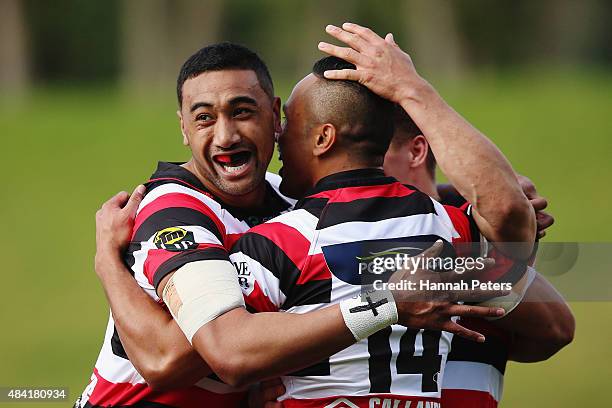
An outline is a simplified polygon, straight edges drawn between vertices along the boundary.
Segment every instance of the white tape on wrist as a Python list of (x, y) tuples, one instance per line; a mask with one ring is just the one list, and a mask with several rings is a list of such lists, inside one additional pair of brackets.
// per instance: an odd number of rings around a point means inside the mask
[(520, 304), (537, 273), (533, 267), (528, 266), (522, 277), (514, 284), (512, 286), (511, 292), (507, 295), (487, 300), (478, 304), (478, 306), (495, 307), (503, 308), (505, 310), (505, 314), (500, 317), (486, 317), (485, 320), (497, 320), (506, 316)]
[(243, 295), (238, 283), (238, 277), (235, 268), (229, 261), (221, 260), (206, 260), (188, 263), (177, 270), (168, 281), (162, 293), (162, 297), (179, 326), (191, 343), (194, 335), (199, 328), (228, 311), (245, 305)]
[(384, 328), (398, 322), (398, 315), (397, 308), (392, 294), (389, 290), (380, 291), (374, 291), (365, 293), (357, 297), (340, 302), (340, 307), (345, 323), (357, 341), (364, 339)]

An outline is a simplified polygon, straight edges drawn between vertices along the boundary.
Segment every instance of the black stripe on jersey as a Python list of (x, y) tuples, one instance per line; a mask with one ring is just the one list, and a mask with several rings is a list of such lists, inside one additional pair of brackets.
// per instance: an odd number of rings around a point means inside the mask
[(331, 302), (331, 297), (332, 283), (331, 279), (325, 279), (323, 280), (316, 280), (307, 282), (303, 284), (293, 286), (287, 295), (285, 301), (282, 306), (282, 309), (288, 309), (294, 306), (317, 304), (325, 304)]
[(473, 208), (470, 204), (464, 211), (464, 212), (468, 218), (469, 222), (471, 238), (471, 240), (475, 242), (479, 242), (480, 240), (480, 231), (475, 221), (472, 212), (473, 212)]
[(142, 249), (142, 243), (140, 242), (130, 242), (126, 251), (123, 257), (124, 261), (128, 267), (131, 275), (134, 276), (135, 273), (132, 269), (135, 264), (135, 259), (134, 254)]
[(328, 201), (328, 198), (305, 198), (301, 200), (296, 205), (295, 209), (303, 209), (307, 211), (315, 217), (320, 218), (323, 210)]
[(329, 303), (331, 300), (331, 279), (311, 281), (298, 285), (297, 282), (300, 276), (301, 272), (297, 265), (268, 237), (252, 232), (246, 232), (232, 248), (232, 252), (241, 252), (260, 263), (264, 267), (270, 271), (279, 281), (279, 287), (282, 293), (286, 295), (286, 300), (281, 307), (287, 309), (294, 306), (324, 303)]
[(466, 202), (465, 198), (458, 193), (456, 192), (451, 192), (441, 196), (439, 202), (444, 205), (448, 205), (459, 208), (465, 204)]
[(247, 232), (239, 239), (232, 249), (232, 253), (237, 252), (241, 252), (260, 263), (264, 267), (270, 271), (279, 281), (279, 287), (283, 294), (287, 295), (299, 278), (300, 270), (286, 254), (272, 240), (265, 236), (255, 233)]
[(449, 361), (458, 361), (477, 362), (491, 365), (497, 369), (501, 374), (505, 373), (506, 364), (508, 357), (508, 349), (503, 341), (493, 336), (487, 336), (485, 343), (479, 343), (462, 338), (458, 336), (453, 336), (451, 350), (447, 359)]
[(392, 381), (390, 368), (392, 353), (389, 338), (392, 332), (392, 327), (387, 327), (368, 337), (368, 349), (369, 357), (368, 361), (370, 385), (370, 393), (389, 393)]
[(246, 310), (250, 313), (254, 314), (260, 312), (257, 310), (252, 306), (250, 304), (246, 303), (245, 306)]
[(375, 222), (393, 218), (403, 217), (421, 214), (436, 214), (434, 205), (429, 197), (419, 192), (416, 192), (406, 197), (379, 197), (359, 199), (348, 202), (332, 203), (327, 205), (324, 212), (317, 225), (317, 229), (321, 229), (348, 222)]
[[(142, 245), (139, 241), (130, 243), (126, 252), (124, 256), (124, 261), (128, 267), (128, 269), (131, 275), (134, 276), (134, 272), (132, 269), (135, 263), (135, 259), (133, 254), (141, 249)], [(110, 341), (111, 345), (111, 349), (114, 354), (119, 357), (129, 360), (121, 341), (117, 330), (115, 325), (114, 327), (114, 331)]]
[[(166, 177), (172, 177), (167, 175), (160, 179), (152, 182), (149, 181), (145, 183), (146, 189), (146, 193), (148, 193), (154, 189), (163, 185), (170, 184), (174, 184), (186, 187), (193, 191), (208, 193), (210, 197), (212, 195), (199, 181), (193, 180), (187, 181), (182, 179), (183, 176), (180, 178), (176, 176), (171, 178), (163, 178)], [(199, 191), (193, 188), (195, 187), (202, 191)]]
[(147, 218), (139, 227), (132, 241), (147, 241), (157, 232), (165, 228), (179, 226), (193, 225), (204, 227), (216, 236), (223, 245), (224, 240), (223, 236), (212, 219), (208, 216), (194, 209), (183, 207), (170, 207), (156, 212)]
[(124, 347), (121, 342), (116, 326), (114, 326), (114, 330), (113, 335), (111, 338), (111, 347), (113, 354), (124, 359), (129, 360), (129, 358), (126, 353)]
[(180, 252), (175, 256), (162, 263), (154, 273), (153, 283), (156, 290), (161, 280), (169, 273), (188, 263), (197, 261), (208, 260), (227, 260), (229, 263), (229, 257), (227, 253), (224, 249), (216, 248), (207, 248), (201, 249), (189, 250)]
[(147, 192), (154, 188), (164, 184), (178, 183), (191, 189), (195, 188), (210, 194), (208, 190), (202, 183), (193, 173), (182, 166), (185, 163), (177, 162), (162, 162), (160, 161), (154, 173), (151, 175), (150, 180), (156, 180), (154, 181), (148, 181), (145, 185), (147, 188)]
[(330, 375), (330, 367), (329, 358), (328, 358), (318, 363), (300, 370), (285, 375), (290, 376), (325, 376)]

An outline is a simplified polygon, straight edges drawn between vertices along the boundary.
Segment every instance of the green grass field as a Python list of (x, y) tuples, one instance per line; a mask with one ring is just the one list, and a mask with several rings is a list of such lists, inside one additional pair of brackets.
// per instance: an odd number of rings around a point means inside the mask
[[(68, 386), (73, 401), (86, 385), (102, 341), (108, 312), (103, 293), (93, 270), (94, 238), (94, 213), (102, 202), (121, 189), (130, 189), (148, 177), (158, 160), (186, 160), (189, 154), (181, 144), (171, 89), (160, 103), (126, 98), (114, 90), (91, 89), (37, 91), (28, 101), (0, 104), (0, 131), (2, 136), (5, 179), (0, 208), (3, 220), (0, 241), (3, 265), (2, 332), (0, 339), (0, 386)], [(610, 205), (612, 194), (608, 186), (612, 176), (612, 126), (609, 118), (612, 105), (612, 76), (601, 73), (547, 73), (543, 70), (495, 77), (487, 76), (470, 79), (459, 85), (442, 87), (442, 93), (451, 104), (498, 144), (518, 171), (531, 177), (550, 202), (550, 210), (558, 220), (545, 239), (551, 241), (612, 241)], [(543, 407), (606, 406), (605, 388), (612, 377), (611, 303), (572, 304), (577, 320), (576, 341), (548, 362), (528, 365), (513, 364), (508, 368), (503, 407), (539, 406)]]

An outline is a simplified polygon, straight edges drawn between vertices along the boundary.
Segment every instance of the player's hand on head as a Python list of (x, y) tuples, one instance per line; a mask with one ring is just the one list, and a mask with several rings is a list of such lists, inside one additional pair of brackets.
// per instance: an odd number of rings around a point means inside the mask
[(131, 236), (137, 209), (144, 196), (145, 188), (143, 185), (138, 185), (131, 195), (123, 191), (117, 194), (103, 204), (96, 214), (96, 255), (109, 252), (113, 253), (122, 251), (127, 247)]
[(517, 179), (525, 195), (529, 200), (536, 213), (537, 229), (537, 238), (540, 239), (546, 235), (546, 229), (555, 223), (554, 217), (550, 214), (544, 211), (548, 205), (548, 201), (538, 193), (535, 184), (528, 177), (517, 174)]
[(388, 33), (384, 39), (368, 28), (351, 23), (344, 23), (341, 28), (331, 25), (326, 26), (326, 32), (344, 43), (349, 47), (341, 47), (325, 42), (320, 42), (318, 48), (325, 53), (345, 60), (356, 65), (356, 70), (332, 70), (325, 73), (327, 79), (354, 80), (366, 86), (381, 97), (397, 103), (402, 102), (406, 97), (407, 85), (423, 83), (423, 79), (419, 76), (409, 55), (399, 48), (395, 42), (392, 34)]
[(249, 392), (249, 408), (282, 408), (283, 404), (277, 401), (277, 398), (284, 394), (286, 390), (283, 383), (280, 378), (275, 378), (277, 379), (267, 380), (262, 382), (251, 388)]

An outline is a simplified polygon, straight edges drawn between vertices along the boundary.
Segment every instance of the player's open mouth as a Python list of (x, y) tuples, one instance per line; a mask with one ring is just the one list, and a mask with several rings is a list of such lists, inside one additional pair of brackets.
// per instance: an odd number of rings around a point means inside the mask
[(222, 169), (225, 174), (236, 176), (241, 175), (245, 172), (252, 162), (253, 154), (249, 151), (242, 151), (228, 154), (220, 154), (213, 156), (213, 160), (218, 167)]

